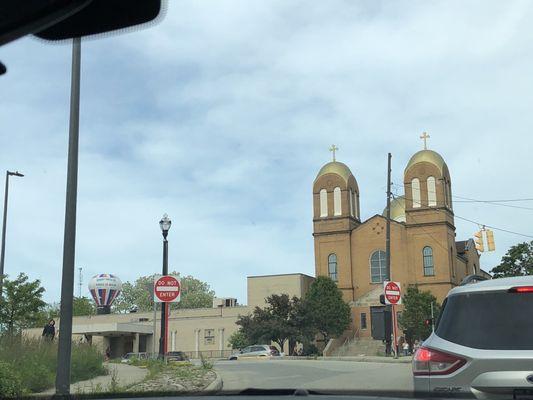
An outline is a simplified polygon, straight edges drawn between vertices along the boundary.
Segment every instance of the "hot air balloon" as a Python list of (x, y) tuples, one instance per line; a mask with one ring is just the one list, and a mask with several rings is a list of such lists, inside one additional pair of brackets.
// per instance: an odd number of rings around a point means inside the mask
[(115, 299), (120, 294), (122, 287), (122, 282), (117, 276), (110, 274), (98, 274), (91, 279), (88, 285), (89, 290), (97, 306), (97, 314), (110, 314), (110, 307)]

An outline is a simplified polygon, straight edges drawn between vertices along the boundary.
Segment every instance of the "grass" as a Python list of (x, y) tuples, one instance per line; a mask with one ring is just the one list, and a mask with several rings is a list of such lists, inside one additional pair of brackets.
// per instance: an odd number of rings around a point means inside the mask
[[(5, 335), (0, 337), (0, 363), (5, 366), (0, 369), (0, 397), (6, 396), (11, 393), (13, 389), (5, 389), (12, 383), (17, 385), (13, 395), (20, 395), (40, 392), (54, 386), (57, 363), (57, 342), (51, 342), (20, 336), (11, 336)], [(105, 374), (106, 370), (103, 366), (103, 357), (97, 349), (87, 344), (74, 344), (72, 348), (71, 363), (71, 379), (72, 383)]]

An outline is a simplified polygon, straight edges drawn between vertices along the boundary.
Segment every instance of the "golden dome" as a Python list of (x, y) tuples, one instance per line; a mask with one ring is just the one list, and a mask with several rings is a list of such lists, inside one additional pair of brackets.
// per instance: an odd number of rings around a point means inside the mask
[(421, 150), (413, 155), (409, 161), (405, 169), (405, 173), (413, 166), (418, 163), (423, 162), (427, 162), (432, 164), (438, 167), (442, 175), (443, 172), (443, 168), (446, 164), (444, 160), (441, 155), (434, 151), (430, 150)]
[[(390, 219), (399, 222), (406, 222), (405, 209), (405, 196), (399, 196), (391, 201)], [(386, 217), (386, 213), (387, 209), (385, 208), (382, 215)]]
[(315, 181), (320, 177), (326, 174), (331, 173), (336, 174), (342, 177), (347, 184), (350, 176), (353, 175), (348, 167), (343, 163), (337, 161), (333, 161), (326, 164), (322, 167), (316, 177)]

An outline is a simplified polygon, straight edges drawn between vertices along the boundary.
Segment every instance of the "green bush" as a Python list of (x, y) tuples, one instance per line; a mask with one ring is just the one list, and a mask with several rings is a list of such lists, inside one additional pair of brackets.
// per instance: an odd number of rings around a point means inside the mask
[[(18, 377), (22, 383), (24, 393), (38, 393), (54, 386), (57, 363), (57, 342), (50, 342), (39, 339), (5, 335), (0, 337), (0, 362), (8, 365), (11, 370), (18, 371)], [(87, 344), (74, 344), (72, 348), (71, 363), (71, 383), (87, 379), (107, 373), (102, 365), (103, 356), (97, 349)]]
[(0, 397), (3, 398), (17, 397), (23, 395), (23, 387), (21, 379), (13, 370), (11, 365), (5, 362), (0, 361)]

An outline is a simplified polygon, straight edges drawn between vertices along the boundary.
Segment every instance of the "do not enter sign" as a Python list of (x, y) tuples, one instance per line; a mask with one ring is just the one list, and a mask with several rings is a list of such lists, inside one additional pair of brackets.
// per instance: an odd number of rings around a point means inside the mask
[(181, 285), (179, 279), (173, 276), (166, 275), (155, 279), (154, 284), (154, 302), (176, 302), (180, 301)]
[(388, 282), (384, 282), (384, 289), (385, 303), (394, 305), (397, 304), (401, 304), (401, 295), (400, 282), (397, 282), (392, 281)]

